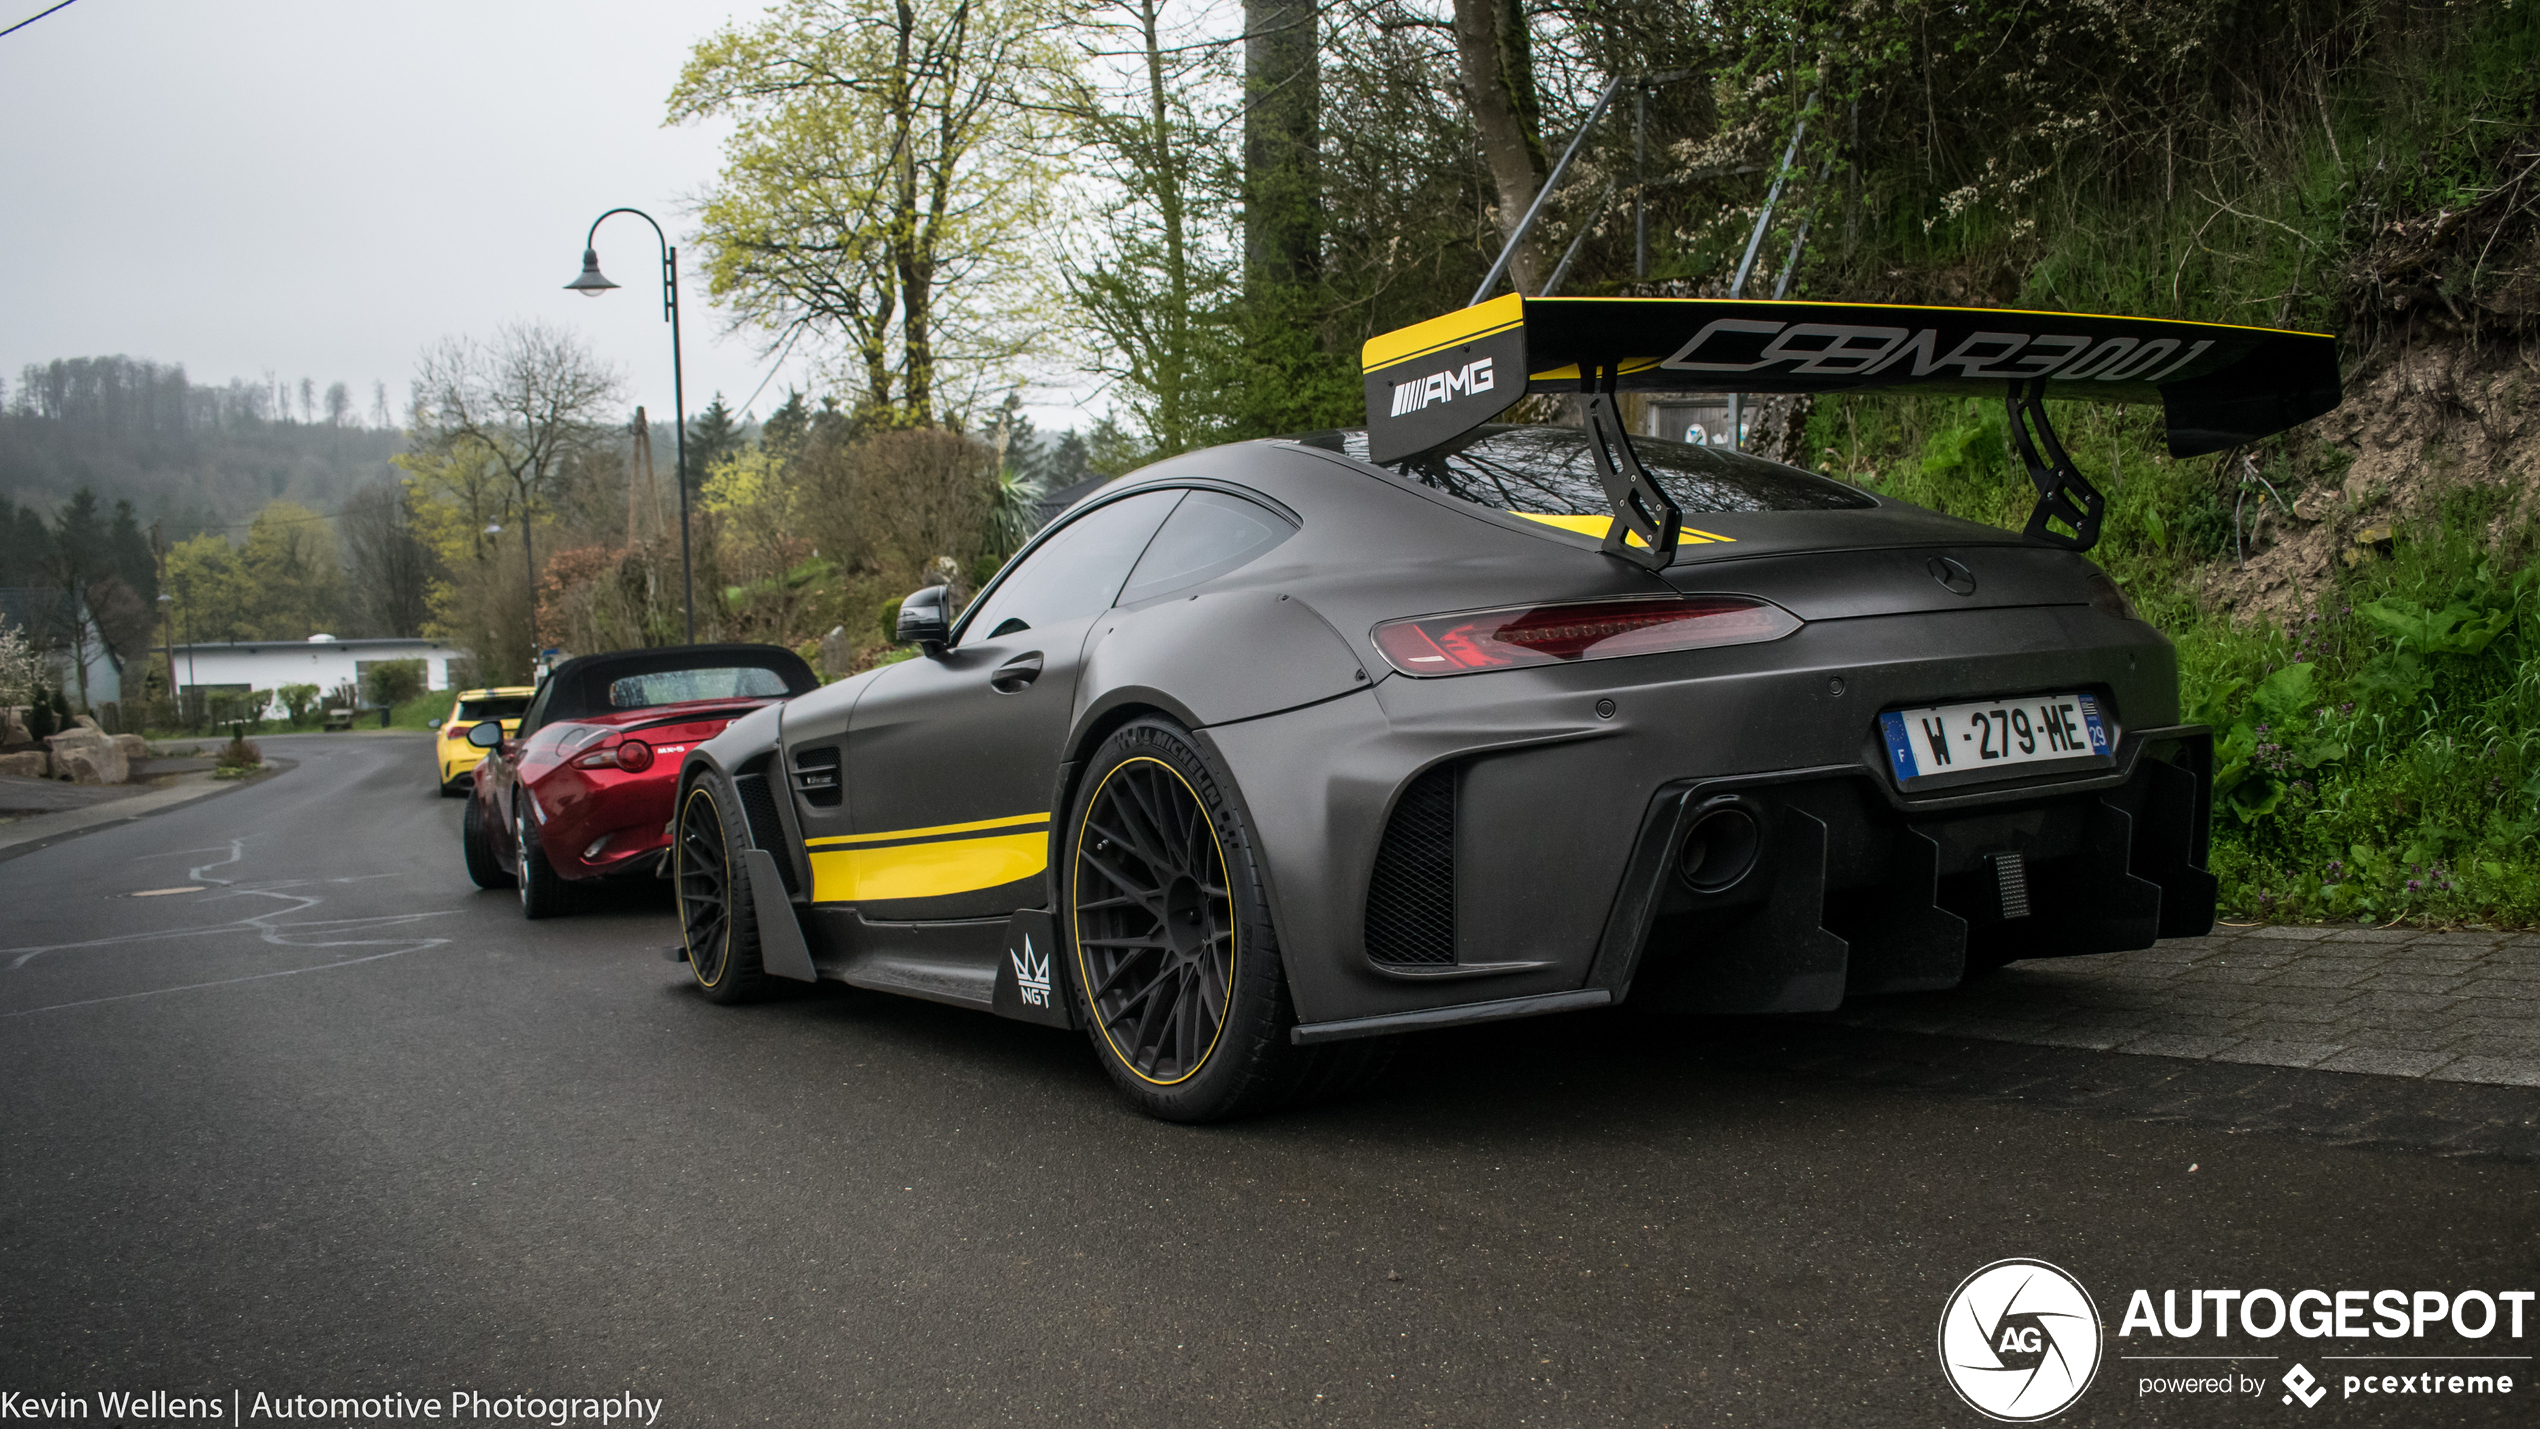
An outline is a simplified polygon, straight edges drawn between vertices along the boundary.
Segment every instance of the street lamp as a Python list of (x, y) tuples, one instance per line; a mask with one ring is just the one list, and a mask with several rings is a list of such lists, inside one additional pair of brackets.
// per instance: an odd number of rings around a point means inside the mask
[(693, 576), (689, 527), (689, 487), (686, 475), (684, 445), (684, 395), (682, 384), (675, 250), (658, 223), (640, 209), (621, 207), (604, 212), (593, 223), (586, 240), (581, 273), (564, 287), (593, 298), (619, 286), (601, 274), (595, 249), (596, 231), (601, 222), (617, 213), (632, 213), (654, 227), (661, 248), (666, 322), (670, 323), (673, 346), (675, 441), (679, 496), (686, 642), (695, 643)]

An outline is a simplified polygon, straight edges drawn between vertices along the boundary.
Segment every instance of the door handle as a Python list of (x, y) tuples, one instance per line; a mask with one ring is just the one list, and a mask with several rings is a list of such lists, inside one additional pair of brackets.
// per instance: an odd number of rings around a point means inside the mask
[(997, 668), (990, 682), (991, 689), (1000, 694), (1018, 693), (1039, 677), (1043, 669), (1043, 656), (1038, 652), (1017, 656)]

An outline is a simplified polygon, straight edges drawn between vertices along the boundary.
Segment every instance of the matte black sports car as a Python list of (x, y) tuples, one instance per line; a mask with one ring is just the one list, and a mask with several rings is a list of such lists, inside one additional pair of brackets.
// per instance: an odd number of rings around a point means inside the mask
[[(2055, 445), (2041, 397), (2163, 400), (2180, 455), (2253, 439), (2336, 405), (2334, 346), (2325, 338), (2195, 324), (1946, 309), (1504, 298), (1368, 344), (1369, 429), (1245, 443), (1165, 460), (1101, 488), (1037, 537), (955, 618), (938, 587), (905, 602), (899, 632), (923, 654), (741, 718), (685, 760), (673, 849), (688, 963), (707, 996), (737, 1002), (779, 978), (828, 978), (1085, 1030), (1105, 1068), (1142, 1107), (1170, 1119), (1215, 1118), (1348, 1084), (1376, 1064), (1388, 1033), (1622, 1003), (1709, 1013), (1830, 1009), (1848, 995), (1942, 988), (2006, 960), (2131, 948), (2208, 929), (2208, 733), (2180, 723), (2173, 648), (2086, 558), (2103, 502)], [(2041, 504), (2026, 534), (1960, 521), (1750, 455), (1626, 436), (1614, 415), (1618, 390), (1976, 390), (2005, 398)], [(1512, 427), (1489, 422), (1524, 390), (1577, 393), (1584, 425)]]

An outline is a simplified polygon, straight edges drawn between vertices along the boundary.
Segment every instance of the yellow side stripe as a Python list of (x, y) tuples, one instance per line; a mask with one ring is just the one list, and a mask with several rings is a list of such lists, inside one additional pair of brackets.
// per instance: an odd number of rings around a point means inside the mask
[(1000, 886), (1039, 876), (1047, 868), (1047, 832), (1034, 832), (894, 846), (885, 848), (813, 850), (810, 854), (814, 903), (846, 903), (938, 897)]
[(1462, 343), (1489, 336), (1522, 324), (1525, 298), (1513, 292), (1496, 299), (1371, 338), (1362, 346), (1362, 371), (1369, 372)]
[[(1518, 512), (1509, 512), (1524, 519), (1590, 536), (1601, 540), (1607, 535), (1614, 518), (1609, 515), (1554, 515)], [(1679, 544), (1734, 543), (1735, 538), (1680, 526)], [(1646, 545), (1636, 534), (1626, 534), (1627, 545)]]
[(1051, 815), (1044, 812), (935, 826), (820, 838), (805, 841), (807, 847), (815, 848), (951, 836), (983, 830), (1047, 823)]

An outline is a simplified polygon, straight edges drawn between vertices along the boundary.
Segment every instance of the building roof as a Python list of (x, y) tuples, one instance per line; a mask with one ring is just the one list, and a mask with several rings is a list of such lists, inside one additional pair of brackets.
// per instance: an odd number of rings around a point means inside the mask
[(444, 642), (423, 637), (378, 637), (317, 640), (280, 639), (177, 644), (175, 650), (202, 653), (231, 651), (243, 653), (259, 653), (268, 649), (343, 648), (376, 649), (382, 647), (400, 647), (432, 650), (455, 649)]

